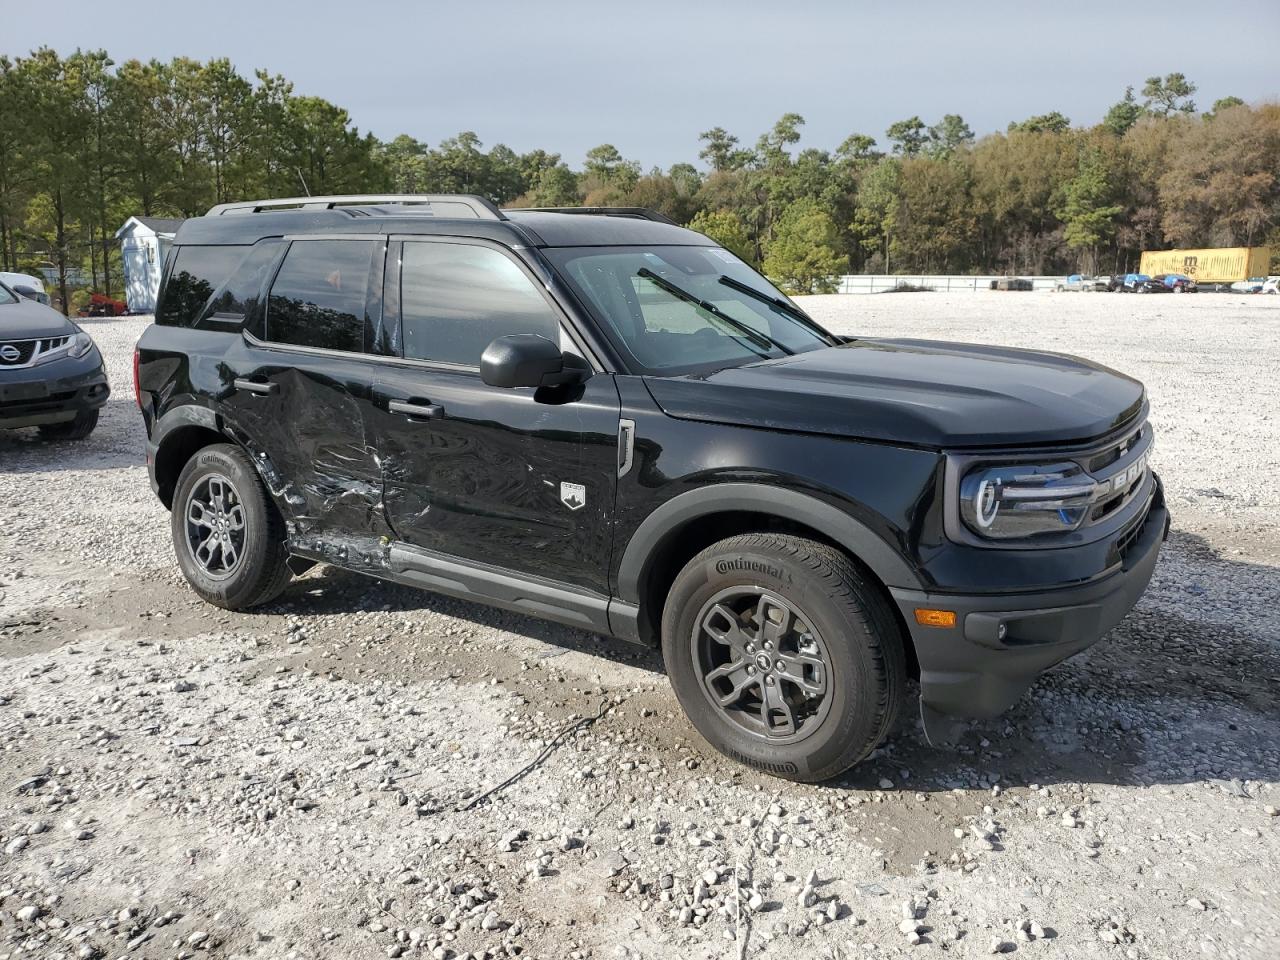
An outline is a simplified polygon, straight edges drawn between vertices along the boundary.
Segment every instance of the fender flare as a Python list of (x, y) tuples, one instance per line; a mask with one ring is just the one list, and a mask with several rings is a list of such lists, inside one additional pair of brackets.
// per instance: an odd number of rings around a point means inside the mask
[(921, 589), (921, 582), (904, 559), (879, 535), (847, 512), (808, 494), (782, 487), (753, 483), (730, 482), (710, 485), (680, 494), (659, 506), (640, 524), (625, 548), (618, 571), (617, 595), (624, 603), (637, 604), (642, 602), (641, 587), (651, 560), (659, 548), (689, 522), (711, 514), (740, 511), (769, 514), (808, 526), (824, 533), (864, 564), (887, 586)]
[(151, 446), (157, 451), (168, 436), (175, 431), (186, 427), (195, 426), (206, 428), (225, 436), (217, 414), (210, 408), (194, 404), (187, 404), (167, 410), (156, 422), (151, 440)]
[(212, 408), (192, 403), (171, 408), (156, 420), (147, 448), (153, 490), (164, 500), (158, 474), (160, 453), (167, 441), (184, 430), (191, 428), (207, 430), (220, 436), (228, 443), (234, 444), (246, 453), (266, 486), (269, 493), (281, 506), (284, 499), (273, 465), (264, 453), (257, 453), (236, 430), (227, 423), (224, 417)]

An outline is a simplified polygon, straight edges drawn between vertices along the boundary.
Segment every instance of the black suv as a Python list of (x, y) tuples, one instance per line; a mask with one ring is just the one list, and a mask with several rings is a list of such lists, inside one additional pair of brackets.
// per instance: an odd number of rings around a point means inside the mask
[(988, 717), (1012, 705), (1043, 670), (1099, 640), (1135, 603), (1149, 581), (1168, 522), (1160, 481), (1147, 466), (1152, 440), (1143, 385), (1109, 369), (1062, 355), (917, 340), (867, 340), (833, 336), (734, 254), (656, 214), (633, 209), (500, 210), (481, 198), (448, 196), (315, 198), (222, 205), (180, 227), (164, 273), (156, 323), (139, 339), (136, 371), (153, 487), (170, 511), (177, 557), (191, 586), (212, 604), (239, 609), (267, 602), (316, 561), (661, 647), (678, 698), (700, 733), (740, 762), (795, 780), (825, 780), (867, 756), (892, 727), (910, 676), (918, 676), (925, 730), (935, 741), (955, 735), (955, 717)]
[(41, 436), (50, 441), (82, 440), (95, 429), (101, 408), (110, 395), (103, 359), (90, 336), (57, 311), (0, 283), (0, 430), (38, 426)]

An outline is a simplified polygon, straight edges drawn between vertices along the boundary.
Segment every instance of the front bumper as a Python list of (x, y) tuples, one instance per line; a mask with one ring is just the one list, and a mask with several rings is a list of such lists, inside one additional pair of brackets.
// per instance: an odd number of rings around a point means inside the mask
[[(890, 590), (910, 631), (920, 666), (921, 701), (924, 707), (955, 717), (985, 718), (999, 714), (1016, 702), (1043, 671), (1096, 643), (1133, 608), (1149, 584), (1170, 521), (1161, 486), (1157, 486), (1148, 510), (1123, 554), (1120, 569), (1099, 580), (1086, 584), (1027, 594), (963, 595), (895, 589)], [(926, 627), (916, 623), (916, 608), (953, 610), (957, 624), (951, 628)]]
[(0, 430), (68, 422), (81, 413), (99, 408), (105, 404), (111, 393), (100, 353), (94, 348), (82, 358), (67, 357), (33, 367), (13, 370), (0, 370)]

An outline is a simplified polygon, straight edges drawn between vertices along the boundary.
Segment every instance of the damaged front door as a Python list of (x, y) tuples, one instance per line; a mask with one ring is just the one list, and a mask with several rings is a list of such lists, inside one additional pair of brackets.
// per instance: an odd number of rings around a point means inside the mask
[(538, 334), (576, 351), (561, 314), (513, 254), (495, 245), (467, 240), (405, 239), (387, 258), (387, 315), (395, 320), (402, 363), (380, 367), (375, 398), (389, 520), (399, 539), (425, 550), (607, 595), (616, 476), (619, 397), (612, 376), (598, 373), (581, 386), (563, 392), (486, 386), (478, 374), (479, 357), (491, 340), (510, 334)]
[(378, 309), (377, 296), (370, 297), (370, 263), (380, 268), (385, 245), (381, 239), (319, 239), (293, 241), (273, 282), (257, 336), (248, 332), (225, 359), (233, 392), (224, 409), (249, 448), (262, 460), (264, 476), (276, 495), (284, 500), (291, 548), (356, 566), (377, 556), (377, 539), (388, 532), (381, 508), (381, 471), (370, 425), (370, 405), (376, 363), (365, 355), (369, 311)]

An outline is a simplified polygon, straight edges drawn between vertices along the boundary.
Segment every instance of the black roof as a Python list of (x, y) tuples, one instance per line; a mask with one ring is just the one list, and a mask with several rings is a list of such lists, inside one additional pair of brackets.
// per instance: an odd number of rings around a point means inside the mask
[(628, 245), (713, 245), (713, 241), (700, 234), (666, 222), (640, 218), (630, 211), (611, 215), (599, 210), (590, 215), (530, 210), (502, 211), (501, 219), (456, 219), (415, 213), (413, 206), (371, 205), (348, 205), (327, 209), (284, 209), (199, 217), (177, 222), (182, 224), (175, 241), (179, 244), (251, 244), (262, 238), (303, 234), (371, 234), (447, 235), (490, 239), (508, 244), (540, 247)]

